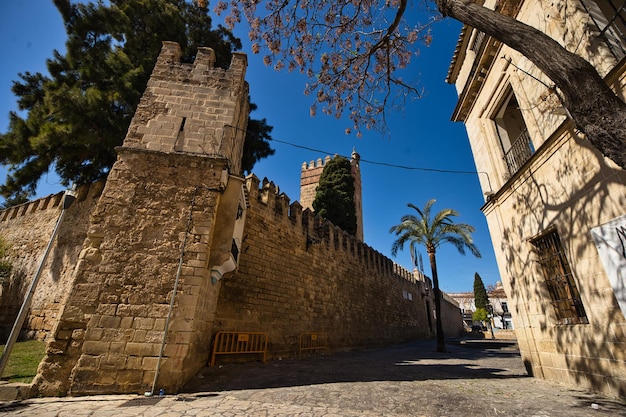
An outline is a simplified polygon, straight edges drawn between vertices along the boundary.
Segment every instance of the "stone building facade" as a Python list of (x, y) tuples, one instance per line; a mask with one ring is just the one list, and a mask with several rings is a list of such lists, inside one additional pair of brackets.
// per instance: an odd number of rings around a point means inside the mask
[[(626, 398), (626, 257), (623, 252), (626, 223), (626, 173), (592, 147), (575, 127), (549, 88), (550, 82), (527, 58), (471, 27), (464, 27), (448, 74), (448, 82), (455, 84), (459, 97), (452, 119), (465, 124), (485, 200), (482, 210), (486, 217), (523, 358), (530, 372), (539, 377), (590, 388)], [(626, 71), (626, 29), (623, 11), (613, 8), (611, 2), (602, 0), (572, 0), (550, 3), (531, 0), (501, 1), (487, 0), (485, 6), (508, 14), (548, 34), (562, 45), (587, 59), (619, 96), (624, 96)]]
[[(179, 45), (165, 41), (152, 76), (107, 181), (78, 189), (76, 202), (66, 210), (40, 284), (26, 329), (33, 337), (47, 335), (47, 352), (33, 385), (31, 395), (82, 395), (99, 393), (144, 392), (155, 388), (175, 392), (208, 362), (214, 335), (220, 330), (269, 332), (269, 358), (298, 355), (293, 342), (301, 331), (327, 331), (331, 351), (375, 346), (433, 336), (432, 292), (427, 278), (403, 269), (368, 246), (292, 202), (269, 181), (238, 177), (247, 113), (246, 55), (234, 54), (229, 69), (213, 68), (213, 50), (201, 48), (193, 64), (181, 64)], [(0, 212), (0, 234), (9, 242), (21, 285), (2, 284), (1, 305), (5, 306), (10, 287), (17, 295), (27, 283), (59, 214), (62, 193)], [(447, 335), (460, 334), (458, 304), (445, 301)], [(1, 312), (8, 321), (13, 311)]]

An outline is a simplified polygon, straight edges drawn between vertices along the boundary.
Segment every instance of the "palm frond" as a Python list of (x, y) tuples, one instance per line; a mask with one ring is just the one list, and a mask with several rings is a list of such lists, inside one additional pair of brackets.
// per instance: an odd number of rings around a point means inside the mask
[(436, 249), (444, 243), (451, 243), (462, 255), (467, 250), (477, 257), (481, 256), (479, 251), (474, 244), (471, 235), (475, 230), (473, 226), (462, 223), (454, 223), (454, 218), (460, 214), (454, 209), (446, 208), (438, 212), (431, 218), (431, 211), (436, 199), (430, 199), (422, 209), (411, 203), (407, 204), (408, 207), (414, 209), (419, 215), (409, 214), (402, 216), (401, 223), (391, 227), (389, 232), (395, 234), (398, 238), (392, 245), (392, 256), (396, 255), (408, 243), (412, 249), (419, 244)]

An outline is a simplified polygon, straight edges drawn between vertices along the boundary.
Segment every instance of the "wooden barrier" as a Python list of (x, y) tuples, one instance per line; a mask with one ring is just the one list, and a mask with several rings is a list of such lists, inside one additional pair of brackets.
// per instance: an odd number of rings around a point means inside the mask
[(214, 366), (216, 355), (225, 354), (263, 354), (262, 360), (265, 364), (267, 349), (267, 333), (257, 332), (233, 332), (221, 331), (216, 334), (213, 349), (210, 366)]
[(328, 337), (326, 333), (321, 333), (314, 332), (310, 333), (302, 333), (300, 336), (300, 357), (302, 357), (302, 351), (309, 351), (314, 352), (321, 349), (328, 349)]

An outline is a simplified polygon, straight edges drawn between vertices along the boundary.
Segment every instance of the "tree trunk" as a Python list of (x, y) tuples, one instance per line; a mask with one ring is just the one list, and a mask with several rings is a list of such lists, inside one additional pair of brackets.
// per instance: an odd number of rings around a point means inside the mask
[(517, 20), (471, 2), (462, 0), (435, 0), (440, 12), (445, 16), (455, 19), (484, 33), (505, 44), (522, 54), (530, 60), (554, 82), (564, 101), (563, 105), (567, 108), (577, 128), (584, 132), (587, 138), (604, 156), (609, 158), (622, 168), (626, 170), (626, 105), (607, 85), (592, 65), (584, 59), (568, 51), (557, 42), (542, 32)]
[(446, 352), (441, 311), (441, 293), (439, 285), (436, 262), (435, 252), (428, 251), (428, 254), (431, 267), (434, 290), (435, 302), (436, 328), (437, 352)]

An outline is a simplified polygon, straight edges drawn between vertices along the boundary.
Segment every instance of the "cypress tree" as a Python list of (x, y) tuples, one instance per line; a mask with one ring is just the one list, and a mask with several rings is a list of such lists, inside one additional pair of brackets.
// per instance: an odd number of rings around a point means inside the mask
[(354, 196), (355, 190), (354, 183), (354, 179), (351, 174), (351, 165), (349, 160), (344, 157), (336, 156), (327, 162), (320, 177), (313, 206), (315, 212), (350, 234), (355, 235), (357, 226)]
[(485, 288), (484, 284), (479, 274), (475, 272), (474, 283), (474, 293), (475, 305), (476, 309), (483, 309), (489, 311), (489, 304), (488, 295)]

